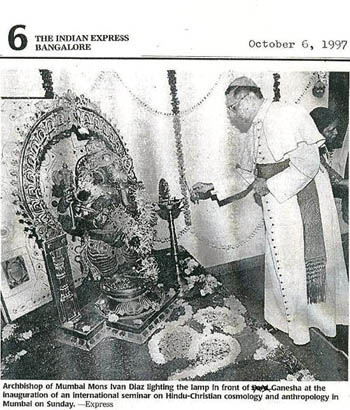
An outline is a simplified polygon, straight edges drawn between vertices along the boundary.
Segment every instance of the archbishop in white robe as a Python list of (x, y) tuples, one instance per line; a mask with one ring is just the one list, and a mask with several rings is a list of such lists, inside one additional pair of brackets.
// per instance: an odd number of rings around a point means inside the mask
[[(257, 166), (267, 164), (279, 164), (288, 161), (288, 166), (267, 180), (267, 186), (270, 192), (261, 198), (266, 231), (265, 274), (265, 304), (264, 308), (265, 320), (273, 326), (288, 334), (296, 344), (307, 344), (310, 340), (309, 327), (319, 328), (326, 336), (332, 337), (336, 336), (336, 324), (348, 324), (348, 280), (342, 247), (337, 213), (328, 174), (320, 162), (318, 147), (324, 143), (324, 139), (317, 129), (308, 113), (299, 106), (264, 101), (249, 131), (255, 144), (254, 153), (254, 161)], [(321, 302), (312, 303), (308, 300), (306, 268), (304, 250), (305, 243), (302, 217), (297, 195), (313, 181), (315, 182), (319, 203), (320, 219), (322, 226), (326, 260), (325, 296)], [(237, 191), (237, 181), (234, 177), (230, 183), (223, 179), (214, 184), (216, 194), (219, 200), (232, 195)], [(253, 182), (255, 175), (246, 173), (244, 177), (246, 181)]]

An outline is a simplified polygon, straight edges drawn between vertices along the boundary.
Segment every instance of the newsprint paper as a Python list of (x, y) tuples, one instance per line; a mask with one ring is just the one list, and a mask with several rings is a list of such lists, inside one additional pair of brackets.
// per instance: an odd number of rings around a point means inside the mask
[(349, 5), (347, 1), (196, 1), (31, 1), (3, 2), (0, 17), (1, 277), (1, 408), (55, 409), (232, 408), (264, 410), (274, 408), (342, 409), (349, 405), (348, 346), (348, 186), (350, 39), (348, 27)]

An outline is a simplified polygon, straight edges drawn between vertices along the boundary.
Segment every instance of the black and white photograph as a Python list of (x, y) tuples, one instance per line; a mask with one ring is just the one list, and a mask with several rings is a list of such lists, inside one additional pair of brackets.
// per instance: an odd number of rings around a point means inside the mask
[(3, 262), (2, 265), (5, 278), (10, 289), (13, 289), (20, 285), (29, 280), (28, 272), (27, 271), (24, 260), (22, 256), (18, 256), (13, 258), (12, 258)]
[(33, 268), (31, 281), (22, 255), (2, 260), (2, 279), (15, 294), (2, 292), (2, 379), (72, 380), (189, 381), (348, 381), (348, 177), (349, 72), (303, 71), (238, 71), (229, 62), (171, 65), (128, 61), (104, 69), (100, 62), (88, 68), (82, 64), (1, 71), (2, 256), (20, 247)]
[(350, 67), (349, 6), (345, 0), (281, 2), (277, 0), (232, 2), (142, 0), (85, 2), (62, 0), (58, 3), (3, 0), (0, 16), (0, 309), (0, 408), (152, 410), (209, 409), (231, 410), (320, 409), (335, 410), (349, 408), (349, 213), (348, 206)]

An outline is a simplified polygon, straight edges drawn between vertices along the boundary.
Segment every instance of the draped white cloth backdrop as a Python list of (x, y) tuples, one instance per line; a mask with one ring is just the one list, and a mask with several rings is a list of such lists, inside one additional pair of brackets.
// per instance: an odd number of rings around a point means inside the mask
[[(172, 195), (181, 196), (177, 163), (175, 137), (172, 120), (171, 111), (171, 99), (166, 70), (134, 72), (118, 70), (118, 75), (110, 71), (99, 77), (98, 82), (110, 88), (104, 90), (95, 85), (94, 91), (100, 94), (101, 107), (105, 102), (107, 92), (110, 107), (115, 111), (110, 114), (116, 120), (119, 128), (126, 141), (134, 160), (136, 173), (145, 184), (153, 199), (157, 200), (158, 180), (163, 177), (169, 182)], [(230, 171), (241, 151), (240, 135), (234, 133), (226, 118), (224, 91), (233, 77), (232, 73), (217, 70), (198, 71), (176, 70), (178, 96), (181, 115), (181, 125), (184, 160), (187, 184), (191, 185), (199, 180), (213, 182)], [(242, 201), (219, 208), (217, 203), (209, 200), (190, 207), (192, 222), (191, 230), (182, 236), (181, 232), (185, 227), (184, 217), (177, 219), (177, 231), (179, 235), (179, 243), (183, 245), (199, 259), (205, 266), (214, 265), (263, 253), (261, 212), (250, 196)], [(262, 75), (255, 75), (256, 81), (268, 83), (266, 94), (272, 94), (272, 74), (267, 74), (265, 82)], [(162, 239), (167, 236), (167, 223), (160, 221), (158, 235)], [(260, 229), (252, 240), (247, 240), (258, 224)], [(165, 243), (157, 243), (160, 248)]]
[[(55, 89), (59, 86), (62, 92), (71, 87), (78, 93), (83, 93), (100, 104), (103, 112), (115, 122), (124, 138), (133, 158), (136, 174), (144, 183), (153, 200), (158, 200), (158, 181), (164, 177), (169, 183), (172, 195), (181, 196), (177, 163), (175, 139), (171, 113), (171, 99), (166, 68), (151, 67), (146, 69), (144, 64), (124, 67), (121, 63), (116, 68), (102, 72), (88, 73), (61, 72), (59, 78), (54, 77)], [(224, 91), (232, 79), (241, 75), (249, 75), (261, 86), (265, 98), (273, 98), (273, 72), (258, 73), (236, 72), (214, 66), (207, 66), (197, 69), (192, 67), (176, 69), (177, 86), (181, 119), (183, 151), (187, 183), (191, 185), (198, 181), (214, 182), (222, 176), (230, 174), (235, 164), (241, 161), (243, 155), (249, 155), (249, 145), (246, 138), (230, 127), (226, 115)], [(182, 215), (176, 222), (179, 242), (191, 252), (207, 267), (253, 256), (264, 253), (264, 229), (262, 225), (261, 212), (251, 194), (245, 198), (220, 208), (217, 203), (210, 200), (201, 202), (198, 206), (191, 204), (192, 227), (184, 235), (180, 234), (186, 226)], [(294, 103), (303, 92), (310, 79), (310, 73), (281, 73), (281, 92), (282, 100)], [(300, 102), (308, 109), (327, 103), (327, 95), (321, 100), (313, 97), (310, 88)], [(158, 228), (158, 238), (166, 238), (168, 234), (166, 222), (160, 221)], [(157, 247), (167, 246), (166, 242), (158, 242)]]
[[(158, 181), (164, 177), (169, 183), (172, 195), (181, 196), (175, 140), (171, 111), (171, 98), (167, 75), (167, 69), (175, 69), (181, 119), (183, 151), (187, 182), (190, 185), (198, 181), (214, 182), (223, 175), (229, 175), (241, 156), (250, 154), (246, 138), (231, 128), (226, 117), (224, 92), (230, 81), (237, 76), (248, 75), (261, 87), (265, 97), (273, 98), (273, 72), (235, 72), (220, 62), (186, 62), (182, 64), (130, 61), (119, 61), (103, 65), (99, 62), (93, 65), (80, 62), (65, 68), (52, 68), (55, 94), (62, 94), (71, 88), (76, 94), (83, 94), (100, 105), (102, 111), (119, 129), (134, 160), (135, 171), (139, 179), (143, 181), (153, 201), (158, 200)], [(215, 265), (262, 254), (264, 250), (264, 230), (261, 223), (261, 211), (250, 194), (245, 198), (220, 208), (211, 199), (191, 206), (192, 227), (184, 234), (180, 234), (185, 227), (183, 215), (176, 221), (179, 243), (183, 245), (206, 266)], [(38, 69), (31, 71), (15, 71), (10, 73), (12, 81), (2, 81), (2, 95), (14, 96), (43, 95)], [(303, 92), (311, 79), (310, 73), (281, 73), (281, 99), (294, 103)], [(316, 106), (327, 106), (328, 94), (319, 100), (311, 95), (311, 86), (299, 102), (309, 110)], [(165, 238), (168, 234), (166, 222), (160, 221), (158, 225), (158, 237)], [(156, 247), (165, 247), (169, 244), (158, 242)], [(257, 226), (261, 227), (255, 232)]]

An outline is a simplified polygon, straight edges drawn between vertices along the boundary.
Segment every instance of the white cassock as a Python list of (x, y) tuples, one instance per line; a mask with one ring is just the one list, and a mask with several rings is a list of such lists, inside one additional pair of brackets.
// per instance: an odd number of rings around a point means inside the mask
[[(275, 327), (288, 334), (296, 344), (307, 344), (310, 340), (309, 327), (319, 328), (326, 336), (332, 337), (336, 336), (336, 324), (348, 325), (348, 281), (343, 253), (337, 213), (328, 174), (320, 163), (318, 147), (324, 143), (324, 138), (318, 131), (312, 119), (307, 112), (298, 106), (264, 102), (259, 111), (250, 129), (255, 143), (255, 164), (275, 164), (289, 159), (289, 167), (266, 180), (270, 193), (262, 198), (262, 203), (266, 232), (265, 271), (265, 320)], [(297, 194), (313, 180), (316, 182), (326, 255), (326, 295), (324, 302), (308, 304), (307, 285), (304, 252), (304, 229)], [(214, 184), (216, 196), (220, 200), (237, 193), (237, 177), (230, 181), (224, 178)], [(252, 183), (255, 175), (245, 174), (246, 181)]]

